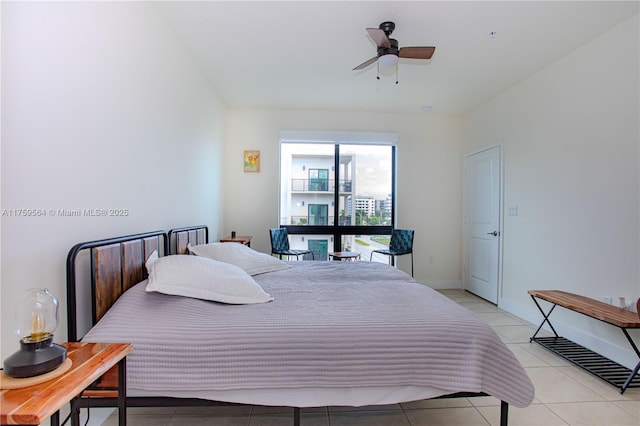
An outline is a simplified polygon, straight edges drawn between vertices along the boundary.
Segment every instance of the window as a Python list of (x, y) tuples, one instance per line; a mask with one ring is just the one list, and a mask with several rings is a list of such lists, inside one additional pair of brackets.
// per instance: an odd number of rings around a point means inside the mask
[(328, 205), (314, 204), (310, 204), (309, 206), (308, 221), (308, 225), (328, 225)]
[(308, 242), (308, 249), (312, 251), (314, 255), (314, 259), (319, 260), (328, 260), (328, 243), (327, 239), (310, 239)]
[(326, 259), (328, 251), (344, 251), (353, 250), (363, 253), (363, 257), (374, 248), (378, 248), (375, 237), (390, 234), (394, 224), (395, 144), (398, 137), (394, 134), (381, 134), (341, 132), (292, 132), (281, 132), (280, 187), (280, 226), (286, 227), (290, 236), (301, 236), (306, 243), (304, 247), (313, 251), (317, 259)]
[(329, 191), (329, 169), (309, 169), (309, 191)]

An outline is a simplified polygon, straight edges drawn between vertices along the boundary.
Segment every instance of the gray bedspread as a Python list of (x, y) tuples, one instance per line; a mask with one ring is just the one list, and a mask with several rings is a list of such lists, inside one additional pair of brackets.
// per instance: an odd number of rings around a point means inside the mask
[(132, 342), (135, 350), (128, 357), (128, 387), (145, 390), (206, 390), (211, 389), (224, 390), (298, 388), (342, 388), (376, 386), (429, 386), (452, 392), (485, 392), (518, 407), (530, 405), (534, 395), (533, 386), (519, 362), (488, 325), (472, 313), (435, 291), (414, 281), (411, 277), (385, 264), (364, 262), (291, 262), (292, 268), (253, 277), (275, 300), (264, 304), (228, 305), (176, 296), (145, 292), (146, 281), (138, 284), (125, 293), (96, 326), (87, 333), (83, 341)]

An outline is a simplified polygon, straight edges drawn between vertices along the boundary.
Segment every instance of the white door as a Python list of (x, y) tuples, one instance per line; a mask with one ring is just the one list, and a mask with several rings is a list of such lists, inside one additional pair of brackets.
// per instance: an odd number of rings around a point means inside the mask
[(500, 274), (501, 226), (500, 220), (501, 202), (501, 146), (496, 146), (473, 154), (467, 155), (464, 161), (464, 230), (463, 234), (464, 246), (463, 285), (465, 289), (497, 305)]

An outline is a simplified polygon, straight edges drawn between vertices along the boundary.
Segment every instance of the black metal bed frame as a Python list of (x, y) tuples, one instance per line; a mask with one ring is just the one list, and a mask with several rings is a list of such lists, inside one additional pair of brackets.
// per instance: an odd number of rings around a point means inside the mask
[(209, 238), (208, 227), (205, 225), (195, 225), (197, 226), (192, 226), (177, 228), (170, 229), (167, 234), (168, 242), (168, 254), (182, 254), (178, 252), (178, 243), (177, 239), (179, 234), (184, 233), (195, 232), (203, 229), (204, 237), (204, 241), (196, 241), (201, 244), (209, 242)]
[[(191, 398), (153, 397), (126, 397), (126, 407), (158, 407), (162, 406), (177, 407), (219, 406), (232, 406), (255, 405), (251, 404), (234, 403)], [(117, 407), (118, 398), (87, 398), (82, 399), (78, 408), (103, 407)], [(463, 398), (474, 397), (491, 396), (485, 393), (460, 392), (456, 393), (437, 397), (431, 399)], [(505, 401), (501, 401), (500, 410), (500, 426), (508, 426), (508, 413), (509, 405)], [(293, 418), (293, 426), (300, 426), (301, 407), (289, 407), (294, 409)], [(72, 421), (72, 426), (78, 426), (79, 424)], [(127, 426), (122, 424), (119, 426)]]
[[(69, 341), (79, 341), (78, 331), (77, 300), (76, 259), (80, 252), (89, 249), (93, 249), (107, 245), (124, 243), (145, 238), (154, 237), (163, 239), (163, 251), (161, 255), (176, 254), (175, 245), (171, 245), (177, 233), (190, 231), (205, 228), (205, 242), (209, 242), (208, 229), (205, 225), (194, 226), (171, 229), (168, 233), (164, 231), (157, 231), (126, 236), (93, 241), (76, 244), (68, 253), (66, 266), (67, 276), (67, 295), (68, 337)], [(234, 403), (191, 398), (157, 397), (138, 397), (126, 396), (126, 407), (152, 407), (169, 406), (176, 407), (199, 406), (231, 406), (254, 405), (250, 404)], [(81, 394), (73, 402), (77, 408), (105, 407), (118, 407), (118, 397), (86, 397)], [(96, 283), (93, 270), (94, 266), (94, 257), (92, 252), (91, 257), (91, 272), (92, 325), (96, 324), (96, 305), (95, 301)], [(483, 392), (459, 392), (432, 398), (434, 399), (491, 396)], [(508, 403), (501, 400), (500, 411), (500, 426), (508, 426)], [(79, 410), (72, 410), (71, 426), (80, 426)], [(293, 422), (294, 426), (300, 426), (300, 407), (290, 407), (294, 409)], [(120, 415), (120, 426), (126, 426), (126, 416)], [(99, 388), (102, 390), (115, 390), (113, 389)], [(92, 387), (88, 389), (96, 389)]]
[[(78, 333), (77, 328), (78, 324), (77, 311), (77, 295), (76, 288), (77, 284), (76, 275), (76, 260), (79, 254), (84, 250), (115, 244), (121, 244), (129, 241), (140, 240), (144, 238), (155, 237), (162, 238), (164, 254), (168, 253), (169, 249), (167, 235), (165, 231), (153, 231), (144, 233), (80, 243), (72, 247), (67, 256), (66, 265), (67, 309), (67, 317), (68, 339), (73, 342), (78, 341)], [(91, 272), (91, 282), (90, 284), (92, 308), (92, 325), (95, 325), (96, 321), (95, 286), (95, 274)], [(92, 272), (95, 265), (95, 259), (92, 252), (90, 259)]]

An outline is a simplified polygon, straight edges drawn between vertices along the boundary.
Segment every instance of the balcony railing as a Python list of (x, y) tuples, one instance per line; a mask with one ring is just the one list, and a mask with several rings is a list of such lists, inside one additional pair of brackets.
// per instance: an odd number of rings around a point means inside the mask
[[(311, 226), (334, 226), (334, 216), (328, 216), (328, 223), (325, 224), (321, 223), (314, 223), (310, 224), (308, 216), (291, 216), (289, 219), (285, 217), (281, 219), (281, 224), (286, 225)], [(351, 215), (346, 217), (339, 217), (339, 226), (347, 226), (352, 225), (351, 220)]]
[[(335, 180), (333, 179), (326, 180), (308, 179), (291, 179), (291, 192), (335, 192)], [(352, 192), (352, 180), (339, 180), (339, 193), (348, 193)]]
[[(303, 225), (301, 226), (308, 225), (333, 225), (334, 223), (334, 217), (329, 215), (328, 219), (328, 223), (309, 223), (309, 219), (306, 215), (304, 216), (291, 216), (290, 221), (291, 221), (290, 225)], [(318, 220), (315, 221), (318, 222)]]

